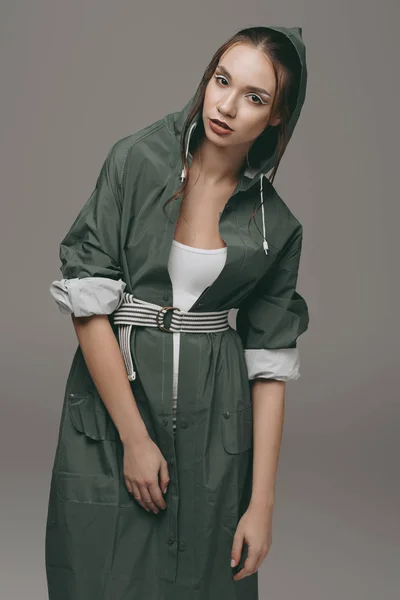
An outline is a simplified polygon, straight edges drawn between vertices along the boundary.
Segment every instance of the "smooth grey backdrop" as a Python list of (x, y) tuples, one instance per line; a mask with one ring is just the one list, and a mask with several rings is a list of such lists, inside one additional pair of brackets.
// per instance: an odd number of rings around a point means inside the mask
[(274, 184), (305, 227), (299, 289), (310, 305), (310, 330), (301, 338), (302, 378), (288, 384), (284, 433), (279, 465), (272, 547), (260, 570), (260, 599), (295, 600), (395, 600), (399, 585), (399, 360), (398, 165), (399, 113), (398, 42), (399, 4), (395, 1), (318, 0), (163, 2), (138, 2), (95, 0), (3, 0), (0, 7), (1, 130), (0, 169), (2, 188), (0, 231), (2, 268), (1, 321), (1, 598), (40, 600), (47, 598), (44, 567), (44, 532), (49, 481), (66, 378), (77, 342), (70, 318), (60, 313), (47, 288), (59, 275), (58, 244), (92, 190), (105, 154), (113, 142), (173, 110), (181, 109), (194, 92), (203, 71), (216, 48), (235, 31), (244, 26), (276, 24), (302, 27), (308, 54), (309, 87), (303, 112)]

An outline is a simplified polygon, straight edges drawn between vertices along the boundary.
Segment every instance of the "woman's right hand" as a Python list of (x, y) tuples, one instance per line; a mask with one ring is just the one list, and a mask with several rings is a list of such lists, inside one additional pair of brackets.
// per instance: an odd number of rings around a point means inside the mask
[(124, 442), (123, 447), (124, 452), (123, 461), (123, 473), (126, 485), (128, 490), (143, 508), (148, 511), (152, 510), (157, 514), (160, 508), (165, 510), (166, 504), (162, 494), (166, 492), (166, 488), (170, 480), (167, 461), (162, 454), (159, 448), (153, 441), (149, 435), (139, 440), (132, 439)]

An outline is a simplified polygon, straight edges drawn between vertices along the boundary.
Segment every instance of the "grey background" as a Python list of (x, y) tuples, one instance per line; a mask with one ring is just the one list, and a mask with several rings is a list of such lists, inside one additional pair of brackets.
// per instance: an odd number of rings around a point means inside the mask
[(317, 0), (164, 2), (17, 0), (3, 0), (0, 9), (1, 128), (0, 169), (1, 182), (0, 253), (2, 262), (1, 327), (1, 550), (1, 598), (41, 600), (47, 597), (44, 567), (44, 533), (48, 489), (66, 378), (77, 343), (70, 318), (61, 314), (47, 290), (52, 280), (60, 278), (57, 246), (91, 191), (106, 153), (114, 141), (185, 105), (194, 92), (205, 67), (216, 48), (240, 27), (271, 24), (302, 27), (307, 50), (309, 83), (303, 112), (275, 181), (276, 188), (305, 227), (299, 289), (309, 302), (310, 330), (301, 338), (302, 378), (287, 385), (285, 426), (278, 471), (272, 547), (260, 570), (260, 599), (279, 600), (395, 599), (399, 584), (399, 448), (399, 276), (397, 236), (399, 223), (398, 151), (399, 127), (398, 39), (399, 5), (395, 0), (382, 2)]

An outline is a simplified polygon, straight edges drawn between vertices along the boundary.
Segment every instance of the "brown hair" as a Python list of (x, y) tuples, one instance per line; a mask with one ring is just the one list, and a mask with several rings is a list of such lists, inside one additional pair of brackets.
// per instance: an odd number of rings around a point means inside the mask
[[(249, 44), (264, 53), (271, 62), (275, 73), (276, 91), (271, 110), (271, 117), (279, 114), (280, 122), (276, 127), (268, 125), (254, 142), (248, 154), (249, 163), (253, 166), (259, 160), (267, 155), (272, 156), (277, 146), (278, 150), (277, 159), (268, 181), (273, 182), (280, 162), (289, 140), (287, 126), (296, 104), (300, 81), (301, 67), (297, 53), (292, 44), (283, 33), (267, 27), (259, 26), (241, 29), (218, 48), (205, 70), (199, 85), (194, 96), (193, 103), (182, 128), (180, 152), (182, 164), (188, 174), (188, 162), (186, 156), (185, 142), (189, 128), (197, 115), (202, 112), (206, 88), (215, 71), (221, 57), (233, 44), (242, 43)], [(187, 176), (175, 193), (165, 202), (164, 207), (176, 198), (185, 193), (188, 182)], [(204, 134), (204, 126), (201, 117), (193, 135), (196, 145)], [(249, 224), (255, 215), (257, 210), (251, 217)]]

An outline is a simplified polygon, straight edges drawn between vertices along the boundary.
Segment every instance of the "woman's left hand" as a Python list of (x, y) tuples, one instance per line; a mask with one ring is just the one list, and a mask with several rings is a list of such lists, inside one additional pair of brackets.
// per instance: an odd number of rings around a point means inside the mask
[(253, 505), (250, 503), (248, 508), (241, 518), (237, 526), (233, 541), (231, 556), (235, 563), (231, 563), (232, 568), (239, 563), (244, 543), (248, 545), (248, 553), (242, 569), (232, 577), (236, 581), (254, 573), (258, 570), (267, 554), (272, 542), (272, 516), (273, 508)]

